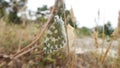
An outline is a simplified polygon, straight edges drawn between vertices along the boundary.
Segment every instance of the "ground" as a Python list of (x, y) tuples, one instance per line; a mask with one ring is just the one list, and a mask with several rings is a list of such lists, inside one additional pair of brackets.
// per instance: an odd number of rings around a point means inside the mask
[[(99, 47), (97, 50), (95, 47), (95, 42), (94, 38), (89, 36), (81, 37), (77, 37), (74, 32), (74, 29), (69, 25), (67, 26), (68, 30), (68, 34), (70, 49), (70, 56), (67, 56), (66, 52), (62, 51), (61, 50), (52, 55), (47, 55), (47, 56), (40, 53), (40, 41), (44, 41), (42, 39), (34, 45), (39, 46), (39, 47), (34, 50), (32, 50), (28, 53), (22, 56), (18, 59), (14, 59), (13, 62), (13, 64), (11, 68), (19, 68), (17, 67), (28, 68), (30, 67), (35, 68), (39, 68), (43, 66), (46, 68), (56, 68), (58, 65), (58, 68), (61, 66), (61, 67), (66, 68), (117, 68), (119, 67), (118, 63), (120, 62), (117, 58), (118, 58), (117, 49), (118, 45), (118, 41), (116, 40), (115, 40), (112, 42), (112, 46), (109, 51), (103, 64), (101, 62), (101, 55), (104, 55), (110, 44), (110, 41), (105, 39), (104, 48), (102, 48), (102, 42), (103, 42), (101, 38), (98, 38)], [(15, 53), (19, 52), (21, 48), (23, 48), (29, 44), (35, 39), (36, 35), (40, 33), (41, 29), (41, 28), (39, 25), (39, 24), (32, 23), (27, 25), (23, 27), (22, 25), (6, 25), (4, 21), (2, 20), (0, 20), (0, 67), (8, 68), (8, 66), (7, 66), (10, 61), (10, 59), (9, 57), (14, 55)], [(65, 65), (70, 65), (66, 67), (65, 66)], [(46, 64), (49, 64), (45, 66), (44, 65)], [(68, 57), (70, 58), (72, 59), (68, 59)], [(63, 62), (64, 60), (64, 64)], [(47, 63), (46, 62), (47, 60)], [(73, 67), (70, 67), (71, 66)]]

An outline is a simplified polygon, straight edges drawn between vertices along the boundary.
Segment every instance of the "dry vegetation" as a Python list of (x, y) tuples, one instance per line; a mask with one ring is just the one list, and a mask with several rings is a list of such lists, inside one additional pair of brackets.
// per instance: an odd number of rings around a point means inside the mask
[[(119, 22), (117, 31), (114, 32), (113, 37), (116, 37), (116, 40), (112, 39), (114, 38), (110, 38), (110, 41), (107, 42), (105, 37), (103, 32), (103, 35), (102, 42), (100, 42), (97, 34), (98, 34), (97, 30), (94, 31), (93, 37), (85, 38), (87, 37), (80, 38), (80, 39), (75, 35), (74, 30), (69, 24), (67, 27), (68, 39), (70, 47), (65, 47), (71, 50), (63, 49), (61, 49), (57, 51), (47, 55), (44, 55), (41, 50), (42, 46), (41, 44), (43, 40), (43, 35), (45, 31), (48, 27), (50, 21), (53, 16), (51, 15), (50, 19), (47, 22), (44, 27), (41, 28), (39, 25), (40, 24), (30, 23), (25, 26), (21, 25), (16, 25), (10, 24), (12, 25), (6, 25), (3, 19), (0, 19), (0, 68), (120, 68), (120, 38), (119, 40), (120, 32), (120, 16), (118, 20)], [(111, 51), (118, 51), (116, 56), (115, 54)], [(115, 41), (119, 42), (118, 43), (117, 46), (113, 46), (117, 44), (114, 44)], [(88, 44), (86, 43), (91, 42)], [(53, 9), (54, 11), (54, 8)]]
[[(30, 43), (34, 41), (36, 37), (39, 37), (37, 36), (41, 31), (41, 27), (39, 27), (39, 24), (31, 23), (27, 25), (24, 28), (23, 25), (13, 25), (15, 24), (10, 25), (6, 25), (4, 21), (1, 18), (0, 23), (0, 28), (1, 26), (0, 31), (0, 68), (2, 67), (3, 68), (30, 68), (28, 67), (37, 68), (47, 68), (52, 67), (56, 68), (57, 66), (62, 67), (68, 68), (71, 67), (69, 65), (74, 66), (74, 61), (72, 61), (73, 57), (75, 57), (74, 53), (70, 53), (69, 56), (70, 56), (68, 59), (67, 52), (66, 54), (63, 50), (62, 52), (63, 49), (58, 50), (58, 51), (48, 55), (44, 55), (41, 53), (41, 49), (42, 47), (40, 43), (42, 42), (42, 39), (37, 41), (34, 45), (33, 48), (25, 49)], [(23, 49), (23, 53), (22, 51)], [(25, 52), (25, 56), (24, 54)], [(68, 64), (69, 64), (68, 66), (67, 64)]]
[[(40, 47), (41, 49), (40, 40), (35, 44), (36, 46), (35, 48), (31, 49), (24, 55), (18, 56), (20, 58), (14, 59), (13, 58), (13, 57), (16, 53), (21, 51), (22, 48), (24, 48), (34, 40), (38, 33), (39, 34), (41, 31), (41, 27), (40, 29), (39, 24), (31, 23), (27, 25), (24, 27), (21, 25), (6, 25), (4, 21), (1, 18), (0, 23), (0, 67), (5, 68), (30, 68), (28, 67), (37, 68), (55, 68), (59, 67), (68, 68), (118, 68), (120, 67), (119, 64), (120, 61), (119, 56), (117, 58), (108, 56), (108, 54), (112, 48), (112, 46), (115, 44), (112, 44), (112, 41), (108, 42), (107, 46), (105, 46), (107, 44), (100, 43), (99, 39), (97, 36), (93, 35), (95, 38), (92, 39), (94, 41), (90, 41), (91, 39), (90, 39), (86, 37), (81, 38), (83, 42), (78, 41), (76, 41), (80, 39), (77, 39), (74, 35), (73, 31), (74, 29), (69, 26), (71, 25), (67, 26), (68, 30), (68, 36), (71, 48), (70, 46), (71, 52), (70, 50), (69, 57), (65, 51), (64, 53), (64, 49), (60, 49), (60, 50), (49, 55), (43, 55), (41, 52)], [(78, 47), (84, 50), (85, 49), (87, 49), (88, 50), (82, 53), (76, 53), (76, 50)], [(103, 50), (103, 52), (99, 53), (98, 54), (98, 49), (102, 47), (107, 49)], [(86, 44), (88, 40), (92, 43)], [(118, 54), (120, 53), (119, 50), (119, 45), (118, 48)], [(104, 45), (104, 46), (101, 46), (101, 44)], [(97, 47), (95, 46), (93, 45), (97, 45)], [(27, 50), (23, 51), (26, 52)], [(91, 50), (88, 49), (92, 48), (91, 49)], [(113, 40), (112, 38), (111, 40)], [(104, 42), (106, 42), (105, 40)], [(73, 47), (72, 45), (73, 43)], [(115, 51), (117, 51), (116, 49)], [(99, 43), (96, 43), (97, 42)]]

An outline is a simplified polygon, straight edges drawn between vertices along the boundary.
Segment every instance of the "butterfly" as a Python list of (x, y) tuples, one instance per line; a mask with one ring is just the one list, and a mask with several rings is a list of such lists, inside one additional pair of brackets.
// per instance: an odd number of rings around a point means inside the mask
[(58, 50), (58, 49), (63, 48), (66, 44), (66, 37), (65, 26), (63, 21), (61, 17), (60, 19), (58, 15), (56, 15), (55, 17), (54, 15), (54, 19), (50, 24), (52, 25), (49, 26), (47, 31), (46, 32), (45, 41), (44, 39), (43, 46), (44, 44), (43, 51), (46, 55), (47, 54), (51, 53)]

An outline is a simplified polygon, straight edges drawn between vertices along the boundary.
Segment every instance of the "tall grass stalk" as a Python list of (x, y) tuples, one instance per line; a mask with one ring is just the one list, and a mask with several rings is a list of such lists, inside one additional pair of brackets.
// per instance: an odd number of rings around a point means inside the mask
[(72, 59), (71, 63), (70, 68), (75, 68), (75, 66), (77, 63), (77, 56), (75, 55), (75, 51), (71, 52), (72, 54), (71, 53)]
[(93, 34), (95, 42), (95, 46), (97, 50), (98, 47), (98, 36), (97, 25), (94, 29)]
[(93, 35), (95, 43), (96, 50), (94, 56), (95, 54), (95, 57), (97, 61), (97, 64), (99, 60), (99, 56), (97, 56), (98, 44), (99, 46), (98, 41), (98, 26), (100, 15), (100, 11), (98, 9), (98, 20), (97, 22), (95, 18), (96, 27), (94, 28)]
[[(67, 24), (66, 20), (67, 22), (66, 16), (65, 9), (64, 10), (64, 22), (66, 31), (67, 43), (68, 55), (69, 56), (70, 51), (69, 42), (67, 30)], [(64, 3), (64, 0), (62, 0), (62, 4), (63, 8), (64, 8), (65, 8)]]
[(111, 48), (113, 40), (112, 42), (112, 39), (109, 46), (106, 50), (106, 51), (101, 60), (102, 65), (103, 64), (107, 56), (107, 55)]
[(118, 24), (118, 45), (119, 43), (118, 48), (118, 54), (120, 58), (120, 11), (119, 11)]
[[(104, 26), (103, 24), (102, 33), (102, 45), (101, 43), (102, 47), (102, 53), (100, 59), (101, 61), (102, 59), (102, 57), (104, 52), (103, 51), (105, 40), (105, 35), (104, 31), (105, 33)], [(103, 21), (103, 23), (104, 23), (104, 22)]]

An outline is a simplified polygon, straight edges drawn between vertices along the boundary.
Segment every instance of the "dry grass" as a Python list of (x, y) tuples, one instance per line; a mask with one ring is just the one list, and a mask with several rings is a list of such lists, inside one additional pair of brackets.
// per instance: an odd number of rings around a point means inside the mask
[[(36, 47), (32, 49), (32, 48), (27, 50), (25, 55), (23, 55), (18, 59), (13, 61), (12, 63), (13, 63), (17, 66), (21, 65), (22, 67), (23, 68), (29, 67), (30, 66), (34, 66), (39, 67), (45, 64), (45, 65), (52, 66), (58, 66), (62, 65), (64, 66), (60, 66), (62, 67), (69, 68), (77, 68), (78, 65), (78, 68), (82, 68), (82, 67), (84, 68), (84, 64), (89, 66), (93, 68), (99, 67), (98, 68), (102, 67), (100, 65), (104, 66), (101, 68), (117, 68), (118, 64), (120, 61), (116, 59), (111, 58), (108, 60), (107, 54), (111, 48), (107, 48), (106, 52), (102, 58), (102, 62), (104, 62), (104, 63), (99, 65), (100, 62), (101, 64), (101, 61), (97, 60), (95, 57), (95, 56), (99, 58), (101, 56), (96, 53), (95, 55), (94, 52), (90, 54), (84, 55), (87, 53), (81, 54), (80, 55), (84, 57), (80, 57), (80, 56), (75, 54), (75, 52), (70, 52), (69, 56), (69, 60), (68, 57), (65, 53), (64, 53), (60, 51), (58, 52), (61, 53), (57, 56), (56, 57), (52, 57), (52, 59), (51, 59), (44, 56), (40, 55), (40, 51), (35, 51), (34, 49), (38, 48), (36, 45)], [(29, 24), (24, 28), (22, 28), (22, 25), (6, 25), (2, 22), (0, 25), (3, 28), (1, 29), (0, 30), (0, 42), (3, 44), (0, 44), (0, 53), (7, 54), (8, 56), (11, 55), (15, 54), (19, 49), (19, 46), (15, 46), (18, 45), (22, 44), (21, 45), (20, 49), (23, 48), (29, 44), (35, 37), (39, 32), (40, 34), (40, 31), (41, 29), (35, 26), (38, 26), (38, 24)], [(7, 68), (6, 66), (7, 62), (2, 62), (2, 63), (0, 62), (1, 63), (0, 66), (2, 66), (6, 68)], [(47, 62), (48, 61), (51, 63), (46, 63), (45, 59), (44, 61), (43, 58), (44, 57), (44, 59), (47, 58)], [(66, 63), (63, 64), (61, 60), (62, 60)], [(108, 62), (112, 62), (112, 65), (111, 67), (110, 65), (111, 63)], [(40, 61), (44, 63), (42, 63), (38, 62)], [(57, 62), (59, 61), (59, 63), (55, 63)], [(69, 65), (63, 65), (66, 64), (67, 64)], [(71, 37), (71, 35), (68, 36)], [(20, 55), (23, 53), (19, 54)], [(56, 55), (51, 55), (54, 56)], [(5, 60), (7, 59), (6, 57)], [(95, 63), (97, 62), (98, 64)], [(61, 58), (60, 56), (61, 54)], [(17, 65), (16, 63), (17, 61)], [(12, 66), (14, 66), (13, 64)], [(95, 47), (96, 49), (96, 46)], [(78, 61), (79, 60), (81, 61)]]
[(8, 50), (12, 50), (13, 49), (7, 49), (13, 47), (14, 50), (14, 46), (15, 48), (15, 50), (20, 47), (17, 46), (18, 44), (21, 45), (21, 47), (23, 47), (27, 45), (28, 43), (32, 41), (32, 40), (36, 35), (37, 34), (38, 34), (40, 29), (35, 26), (36, 25), (38, 24), (30, 24), (27, 26), (25, 26), (27, 27), (23, 29), (22, 26), (16, 25), (5, 25), (5, 22), (0, 22), (0, 28), (1, 26), (0, 33), (0, 42), (1, 42), (0, 46), (4, 47), (7, 53)]
[[(42, 41), (39, 41), (39, 39), (41, 39), (46, 29), (47, 29), (50, 22), (53, 17), (54, 8), (55, 8), (54, 6), (53, 9), (51, 13), (51, 15), (46, 24), (45, 23), (45, 27), (41, 29), (42, 28), (38, 28), (34, 26), (37, 25), (38, 27), (38, 24), (28, 24), (27, 26), (19, 25), (6, 25), (4, 21), (1, 22), (0, 23), (3, 29), (1, 29), (1, 33), (0, 35), (1, 37), (0, 42), (2, 42), (1, 47), (3, 47), (3, 50), (8, 50), (7, 52), (3, 51), (4, 53), (1, 57), (6, 60), (8, 59), (4, 57), (5, 52), (6, 53), (9, 59), (9, 61), (4, 62), (6, 63), (0, 62), (1, 67), (3, 67), (7, 68), (9, 66), (13, 68), (17, 68), (22, 66), (22, 68), (28, 68), (28, 66), (32, 66), (33, 67), (35, 66), (40, 67), (40, 65), (41, 64), (44, 65), (45, 63), (46, 66), (50, 64), (50, 67), (52, 64), (52, 67), (56, 68), (57, 65), (59, 65), (59, 67), (67, 67), (69, 68), (71, 63), (73, 67), (74, 65), (72, 61), (72, 64), (71, 62), (73, 58), (72, 59), (72, 55), (65, 55), (67, 54), (60, 51), (53, 54), (52, 54), (45, 56), (40, 53), (42, 52), (38, 50), (36, 51), (33, 49), (38, 49), (42, 47), (38, 45), (40, 45)], [(62, 54), (57, 56), (56, 54), (60, 54), (58, 53)], [(71, 60), (69, 59), (68, 58), (68, 57), (71, 58)], [(63, 64), (62, 61), (65, 61)], [(47, 62), (45, 61), (47, 58)], [(35, 64), (37, 63), (38, 65)], [(56, 6), (56, 2), (55, 5)], [(11, 60), (12, 58), (12, 62)], [(40, 64), (38, 63), (40, 62)], [(4, 25), (3, 23), (4, 22)], [(38, 43), (40, 44), (37, 44)], [(49, 57), (50, 56), (52, 57)]]
[[(31, 23), (25, 26), (21, 25), (6, 25), (3, 19), (0, 20), (0, 67), (3, 68), (9, 68), (7, 67), (16, 68), (30, 68), (28, 67), (35, 68), (50, 68), (48, 67), (55, 68), (120, 68), (120, 37), (118, 37), (118, 43), (119, 41), (118, 48), (118, 52), (119, 56), (117, 58), (113, 57), (109, 57), (108, 54), (112, 48), (112, 42), (114, 39), (112, 38), (108, 47), (105, 52), (103, 50), (101, 54), (97, 52), (100, 47), (98, 35), (97, 26), (96, 28), (93, 35), (95, 44), (93, 45), (95, 49), (93, 52), (93, 50), (78, 54), (76, 54), (76, 50), (72, 49), (74, 50), (70, 49), (75, 46), (83, 48), (79, 45), (85, 46), (80, 43), (77, 46), (76, 43), (73, 43), (75, 38), (76, 39), (74, 35), (74, 29), (72, 29), (68, 24), (68, 26), (66, 25), (67, 30), (66, 33), (68, 37), (67, 36), (68, 48), (67, 46), (68, 51), (67, 52), (63, 51), (66, 49), (61, 49), (48, 55), (43, 55), (41, 49), (41, 44), (42, 40), (41, 40), (45, 31), (46, 30), (47, 30), (49, 23), (52, 17), (52, 15), (47, 22), (44, 28), (39, 27), (39, 24)], [(106, 39), (104, 33), (104, 29), (103, 27), (102, 49), (105, 48), (104, 45)], [(120, 18), (117, 20), (119, 21), (118, 23), (117, 36), (120, 36)], [(85, 42), (89, 41), (88, 38)], [(91, 48), (90, 44), (87, 45)], [(52, 14), (54, 10), (55, 9), (53, 9)], [(13, 60), (12, 61), (12, 62), (9, 61)], [(64, 15), (65, 17), (65, 14)]]
[(98, 47), (98, 32), (97, 28), (99, 27), (95, 27), (93, 32), (93, 36), (95, 41), (95, 46), (97, 50)]

